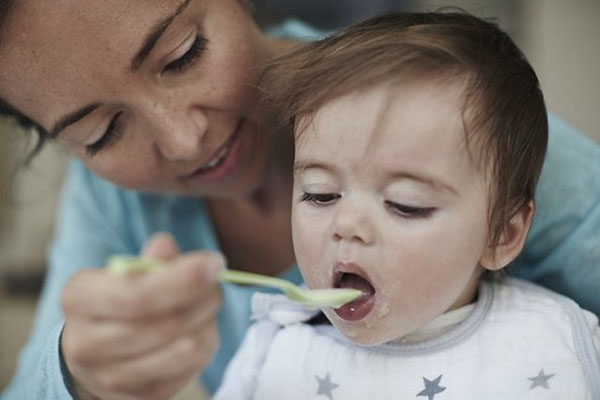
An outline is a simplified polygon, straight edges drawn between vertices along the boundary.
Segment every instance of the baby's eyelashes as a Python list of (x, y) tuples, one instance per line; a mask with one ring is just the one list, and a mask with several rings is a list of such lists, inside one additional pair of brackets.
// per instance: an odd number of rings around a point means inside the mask
[[(405, 218), (415, 219), (420, 218), (425, 218), (429, 217), (436, 211), (436, 207), (421, 207), (402, 204), (394, 201), (384, 200), (383, 202), (383, 206), (395, 215)], [(344, 196), (338, 193), (321, 193), (303, 192), (299, 201), (308, 203), (312, 205), (321, 207), (330, 206), (334, 204)]]
[(302, 202), (307, 202), (311, 203), (315, 205), (322, 206), (328, 205), (332, 203), (337, 199), (341, 198), (341, 195), (334, 193), (315, 193), (303, 192), (301, 199)]
[(405, 218), (426, 218), (431, 216), (435, 212), (436, 208), (434, 207), (420, 207), (405, 205), (391, 201), (387, 200), (384, 203), (389, 210), (393, 213)]

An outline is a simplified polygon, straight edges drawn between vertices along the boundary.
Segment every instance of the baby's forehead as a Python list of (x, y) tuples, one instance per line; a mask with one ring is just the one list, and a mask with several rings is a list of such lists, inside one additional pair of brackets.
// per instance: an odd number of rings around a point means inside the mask
[(455, 164), (468, 163), (462, 167), (472, 167), (467, 164), (476, 159), (480, 141), (473, 141), (466, 135), (463, 111), (464, 88), (459, 84), (420, 81), (390, 84), (388, 83), (351, 91), (324, 102), (316, 111), (299, 116), (296, 120), (295, 129), (297, 150), (305, 153), (317, 151), (324, 154), (349, 149), (364, 156), (372, 155), (380, 158), (381, 162), (391, 164), (401, 162), (408, 164), (412, 161), (416, 164), (442, 157), (453, 158)]
[[(375, 133), (391, 129), (418, 135), (425, 129), (429, 129), (433, 126), (444, 127), (438, 119), (445, 118), (447, 128), (460, 123), (460, 129), (463, 133), (469, 124), (470, 111), (466, 105), (466, 89), (464, 80), (459, 78), (453, 80), (433, 78), (415, 79), (389, 79), (346, 91), (340, 90), (335, 94), (324, 99), (309, 110), (295, 116), (294, 123), (294, 132), (297, 143), (302, 141), (306, 133), (325, 135), (332, 130), (342, 129), (348, 125), (354, 126), (369, 127), (364, 134)], [(440, 136), (447, 134), (446, 129), (438, 129), (435, 133)], [(378, 135), (372, 135), (374, 139)]]

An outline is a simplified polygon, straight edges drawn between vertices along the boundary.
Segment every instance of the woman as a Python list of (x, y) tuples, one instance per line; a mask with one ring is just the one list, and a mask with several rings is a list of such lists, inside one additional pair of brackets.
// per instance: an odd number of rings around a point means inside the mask
[[(5, 395), (9, 398), (67, 398), (76, 392), (106, 398), (166, 398), (180, 389), (197, 371), (204, 371), (204, 383), (213, 390), (247, 326), (249, 290), (230, 286), (217, 287), (215, 272), (225, 264), (218, 254), (223, 253), (230, 267), (300, 280), (295, 267), (289, 231), (292, 145), (289, 136), (269, 135), (268, 117), (261, 112), (255, 86), (262, 65), (289, 44), (264, 37), (251, 20), (246, 0), (61, 1), (4, 1), (1, 12), (0, 87), (3, 109), (49, 137), (63, 142), (76, 157), (69, 169), (55, 239), (50, 250), (47, 277), (30, 342), (22, 354), (17, 375)], [(549, 161), (540, 188), (540, 212), (520, 268), (521, 274), (573, 295), (589, 309), (600, 274), (591, 275), (594, 254), (583, 250), (600, 228), (598, 173), (600, 161), (597, 147), (553, 118)], [(108, 275), (101, 268), (110, 254), (137, 253), (165, 260), (166, 268), (154, 274), (126, 280)], [(173, 237), (154, 233), (168, 231)]]

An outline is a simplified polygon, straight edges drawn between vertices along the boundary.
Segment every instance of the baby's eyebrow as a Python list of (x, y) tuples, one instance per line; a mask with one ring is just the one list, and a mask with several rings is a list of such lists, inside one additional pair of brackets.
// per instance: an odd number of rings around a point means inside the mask
[(452, 193), (457, 194), (457, 191), (449, 185), (445, 184), (445, 183), (428, 176), (416, 173), (403, 171), (393, 173), (389, 176), (393, 179), (407, 179), (419, 182), (427, 185), (433, 188), (438, 191), (447, 191)]
[(333, 166), (323, 162), (316, 161), (312, 161), (306, 160), (308, 161), (295, 161), (293, 168), (294, 173), (301, 173), (308, 169), (320, 169), (328, 171), (334, 170)]

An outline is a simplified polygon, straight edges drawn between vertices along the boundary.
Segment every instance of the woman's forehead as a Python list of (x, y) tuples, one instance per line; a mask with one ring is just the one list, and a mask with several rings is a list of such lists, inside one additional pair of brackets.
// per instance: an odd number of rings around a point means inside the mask
[[(62, 1), (40, 0), (21, 0), (7, 21), (2, 46), (3, 59), (14, 57), (31, 58), (37, 61), (43, 56), (51, 60), (53, 55), (58, 64), (67, 68), (70, 62), (80, 58), (84, 60), (94, 54), (103, 53), (118, 53), (133, 45), (164, 16), (177, 9), (182, 0), (129, 0), (125, 2), (114, 0), (95, 1), (91, 0), (66, 0)], [(43, 63), (43, 67), (50, 66)]]
[[(0, 66), (1, 72), (0, 93), (4, 99), (36, 120), (45, 114), (40, 111), (48, 104), (69, 103), (72, 96), (80, 91), (93, 90), (125, 70), (141, 44), (143, 36), (159, 21), (177, 9), (182, 0), (98, 0), (20, 0), (9, 19), (0, 51)], [(47, 127), (45, 121), (37, 121)], [(72, 104), (63, 104), (66, 108)]]

